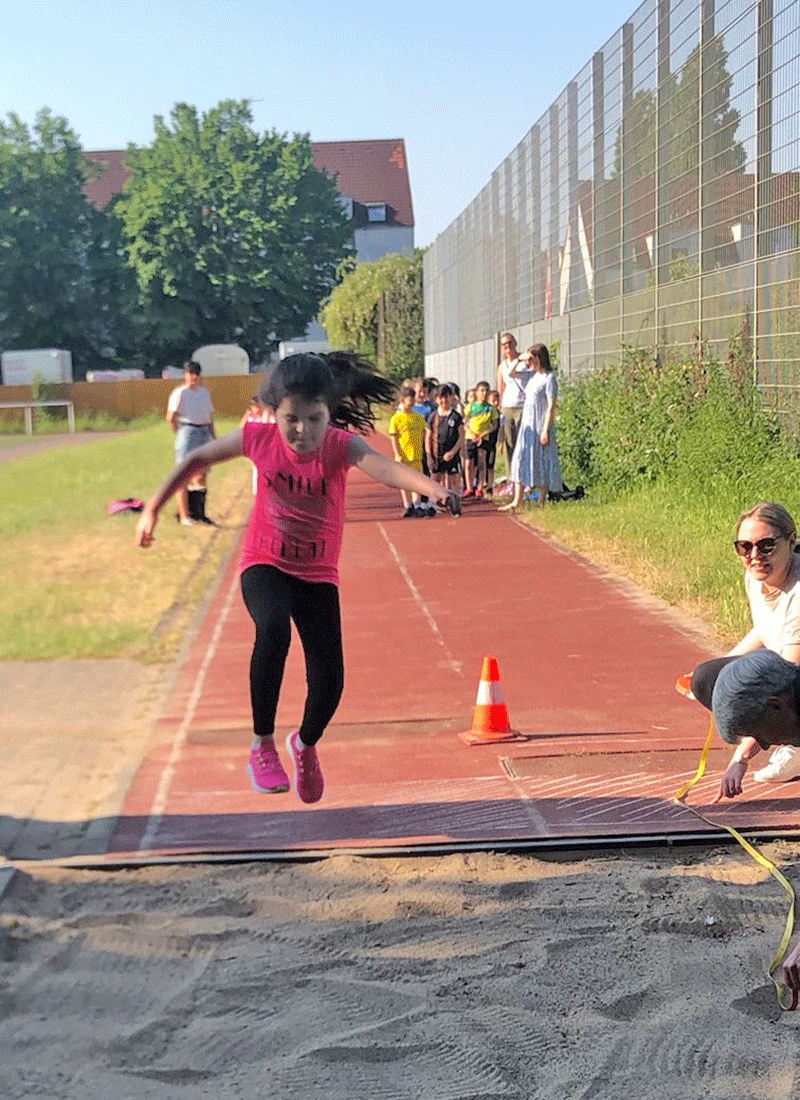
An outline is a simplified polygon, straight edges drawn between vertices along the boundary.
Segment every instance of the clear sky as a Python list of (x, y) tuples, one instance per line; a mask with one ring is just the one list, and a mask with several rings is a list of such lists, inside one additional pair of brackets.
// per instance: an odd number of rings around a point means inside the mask
[(572, 0), (566, 3), (536, 0), (462, 0), (405, 0), (401, 3), (305, 0), (4, 0), (0, 5), (0, 117), (14, 111), (30, 124), (43, 105), (69, 120), (86, 150), (125, 148), (129, 142), (146, 145), (152, 139), (154, 115), (167, 115), (179, 100), (205, 110), (226, 98), (251, 99), (257, 129), (307, 133), (318, 141), (402, 137), (406, 140), (418, 246), (428, 245), (476, 195), (497, 167), (570, 80), (633, 12), (636, 0)]

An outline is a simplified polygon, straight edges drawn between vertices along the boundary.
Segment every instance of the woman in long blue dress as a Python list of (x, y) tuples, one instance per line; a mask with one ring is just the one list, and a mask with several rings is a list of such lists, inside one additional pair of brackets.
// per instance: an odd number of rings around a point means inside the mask
[(558, 393), (558, 386), (546, 345), (538, 343), (531, 346), (524, 357), (527, 361), (527, 370), (516, 367), (509, 372), (513, 375), (529, 375), (520, 429), (511, 464), (510, 479), (515, 485), (513, 500), (500, 510), (511, 510), (520, 505), (525, 486), (537, 490), (539, 506), (544, 507), (549, 491), (561, 493), (563, 485), (558, 449), (555, 415)]

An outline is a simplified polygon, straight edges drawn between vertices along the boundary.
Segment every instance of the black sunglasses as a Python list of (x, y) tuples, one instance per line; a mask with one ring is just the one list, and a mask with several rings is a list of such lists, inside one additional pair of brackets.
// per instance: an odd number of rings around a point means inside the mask
[(777, 547), (778, 539), (783, 536), (777, 537), (767, 537), (754, 542), (747, 540), (734, 540), (734, 546), (736, 551), (739, 556), (746, 558), (750, 557), (754, 548), (759, 557), (769, 557), (774, 553)]

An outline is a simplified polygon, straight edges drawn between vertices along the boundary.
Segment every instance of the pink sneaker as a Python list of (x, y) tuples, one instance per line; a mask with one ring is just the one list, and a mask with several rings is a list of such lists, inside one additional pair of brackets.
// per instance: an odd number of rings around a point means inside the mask
[(254, 790), (263, 793), (283, 793), (288, 791), (290, 787), (289, 777), (281, 762), (273, 742), (263, 742), (257, 739), (251, 747), (248, 766), (248, 772)]
[(324, 791), (324, 778), (317, 755), (316, 747), (303, 745), (299, 738), (299, 731), (294, 731), (287, 738), (286, 745), (294, 762), (295, 774), (295, 782), (298, 796), (304, 803), (313, 803), (320, 800)]

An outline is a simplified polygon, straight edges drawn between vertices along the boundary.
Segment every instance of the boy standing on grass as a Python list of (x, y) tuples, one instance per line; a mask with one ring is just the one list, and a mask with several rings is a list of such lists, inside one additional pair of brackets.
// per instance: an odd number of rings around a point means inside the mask
[[(416, 394), (414, 387), (405, 385), (401, 392), (400, 408), (390, 419), (388, 430), (391, 441), (395, 461), (412, 467), (422, 474), (426, 425), (424, 418), (413, 410)], [(429, 505), (423, 509), (419, 503), (419, 494), (400, 489), (404, 511), (403, 518), (435, 515), (435, 508)]]
[(484, 442), (499, 424), (499, 410), (489, 403), (488, 398), (490, 387), (488, 381), (480, 381), (475, 388), (475, 399), (465, 410), (466, 429), (467, 485), (464, 496), (468, 497), (472, 495), (473, 481), (477, 472), (477, 484), (474, 492), (475, 498), (483, 498), (486, 481), (487, 455)]
[[(214, 421), (214, 409), (210, 392), (200, 384), (201, 365), (195, 361), (189, 360), (184, 363), (184, 381), (182, 385), (174, 389), (169, 396), (166, 417), (175, 434), (175, 461), (178, 466), (190, 452), (215, 438)], [(181, 488), (178, 494), (178, 518), (182, 525), (190, 526), (195, 522), (214, 524), (206, 515), (207, 470), (197, 471), (192, 483), (187, 487)]]

